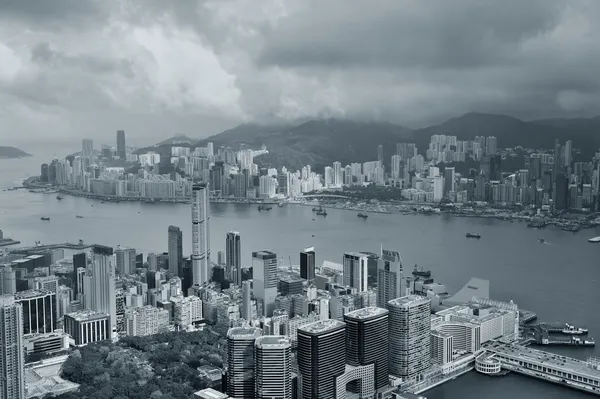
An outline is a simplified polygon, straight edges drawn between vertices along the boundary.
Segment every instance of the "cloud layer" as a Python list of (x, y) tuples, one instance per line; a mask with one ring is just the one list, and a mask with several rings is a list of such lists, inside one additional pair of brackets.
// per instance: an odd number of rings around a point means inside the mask
[(508, 0), (503, 2), (480, 0), (429, 1), (407, 0), (210, 0), (166, 2), (158, 0), (57, 0), (50, 2), (7, 0), (0, 2), (0, 138), (71, 137), (112, 137), (119, 127), (140, 140), (182, 133), (199, 138), (241, 122), (328, 116), (386, 120), (416, 127), (469, 111), (507, 113), (524, 118), (592, 115), (600, 112), (600, 51), (600, 2), (593, 0)]

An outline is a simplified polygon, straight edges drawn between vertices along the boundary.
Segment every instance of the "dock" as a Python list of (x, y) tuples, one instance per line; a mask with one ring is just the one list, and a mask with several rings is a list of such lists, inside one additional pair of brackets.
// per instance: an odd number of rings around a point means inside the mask
[(15, 245), (20, 243), (20, 241), (18, 241), (8, 238), (3, 238), (1, 239), (0, 240), (0, 247), (11, 245)]
[(589, 393), (600, 396), (600, 359), (590, 358), (584, 361), (529, 348), (521, 345), (501, 343), (497, 341), (493, 341), (481, 345), (486, 354), (486, 363), (498, 362), (499, 367), (487, 367), (482, 362), (481, 367), (475, 367), (480, 372), (486, 374), (493, 374), (498, 370), (507, 370)]
[[(523, 339), (520, 344), (527, 345), (531, 344), (540, 345), (563, 346), (586, 347), (591, 347), (595, 346), (595, 341), (591, 338), (582, 338), (580, 337), (587, 334), (587, 329), (576, 328), (567, 324), (563, 327), (559, 324), (553, 324), (542, 323), (534, 325), (521, 325), (521, 329), (523, 333)], [(560, 334), (570, 336), (570, 338), (558, 338), (550, 334)]]
[(526, 324), (531, 322), (537, 319), (537, 314), (531, 311), (526, 310), (522, 309), (519, 309), (519, 319), (521, 324)]

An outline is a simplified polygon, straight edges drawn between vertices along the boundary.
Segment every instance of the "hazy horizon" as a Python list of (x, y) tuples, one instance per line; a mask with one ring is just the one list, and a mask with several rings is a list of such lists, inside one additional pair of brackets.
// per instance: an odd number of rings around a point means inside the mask
[(87, 136), (100, 143), (112, 144), (117, 129), (125, 129), (129, 145), (150, 145), (179, 133), (200, 139), (246, 122), (266, 123), (275, 121), (325, 117), (386, 121), (416, 129), (470, 112), (505, 114), (526, 120), (560, 117), (591, 117), (600, 113), (600, 54), (598, 50), (600, 2), (589, 0), (570, 2), (565, 0), (493, 1), (467, 0), (426, 2), (383, 0), (374, 3), (361, 0), (349, 3), (338, 0), (265, 0), (258, 4), (249, 0), (203, 0), (166, 3), (155, 0), (122, 2), (63, 0), (37, 2), (9, 0), (0, 4), (0, 145), (26, 146), (30, 143), (78, 143)]

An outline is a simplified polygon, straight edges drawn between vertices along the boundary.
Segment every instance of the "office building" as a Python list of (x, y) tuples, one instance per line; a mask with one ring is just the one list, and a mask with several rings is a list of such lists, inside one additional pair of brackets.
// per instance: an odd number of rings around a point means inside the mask
[(347, 252), (343, 254), (343, 279), (344, 285), (355, 289), (359, 292), (367, 291), (368, 287), (368, 255), (364, 253), (352, 252)]
[(261, 302), (263, 307), (263, 315), (270, 318), (273, 314), (275, 299), (277, 295), (277, 287), (278, 283), (277, 272), (277, 254), (267, 250), (252, 252), (253, 282), (253, 289), (255, 298)]
[(193, 284), (202, 285), (209, 282), (210, 277), (209, 273), (210, 263), (210, 214), (209, 189), (206, 183), (193, 184), (192, 191), (192, 265)]
[(422, 374), (430, 367), (431, 323), (431, 302), (430, 298), (414, 295), (409, 295), (389, 301), (387, 305), (389, 325), (389, 373), (404, 380), (414, 379), (419, 380)]
[(291, 368), (292, 364), (291, 343), (289, 338), (285, 336), (272, 335), (258, 337), (255, 342), (255, 399), (269, 399), (273, 398), (284, 399), (292, 399), (292, 372)]
[(365, 366), (370, 364), (374, 364), (375, 385), (373, 389), (377, 390), (383, 388), (389, 384), (388, 361), (388, 346), (383, 343), (388, 342), (388, 310), (376, 307), (368, 307), (350, 312), (344, 315), (344, 321), (346, 324), (346, 363), (353, 366)]
[(146, 306), (134, 308), (126, 309), (124, 313), (124, 318), (126, 335), (131, 336), (147, 336), (166, 332), (169, 330), (170, 316), (170, 312), (165, 309), (160, 309), (147, 304)]
[(117, 130), (117, 156), (122, 160), (126, 160), (126, 151), (125, 134), (124, 130)]
[(242, 318), (248, 321), (252, 320), (252, 313), (251, 290), (251, 281), (242, 281)]
[[(73, 270), (76, 278), (78, 274), (78, 269), (80, 268), (87, 269), (87, 257), (86, 253), (82, 252), (83, 253), (78, 253), (73, 255)], [(79, 283), (79, 279), (75, 278), (73, 284), (73, 292), (75, 296), (75, 299), (78, 299), (78, 294), (83, 291), (83, 287)]]
[(84, 346), (90, 343), (111, 339), (111, 328), (110, 315), (103, 313), (99, 313), (89, 310), (84, 310), (71, 313), (64, 316), (64, 331), (71, 336), (76, 346)]
[(82, 153), (81, 153), (83, 157), (92, 157), (93, 155), (93, 140), (89, 139), (83, 139), (82, 142)]
[(228, 329), (227, 338), (228, 345), (227, 348), (227, 363), (228, 367), (227, 372), (227, 394), (233, 398), (248, 399), (255, 397), (255, 359), (254, 352), (255, 342), (261, 335), (261, 329), (252, 327), (236, 327)]
[(15, 301), (13, 295), (0, 295), (0, 399), (26, 399), (25, 388), (24, 362), (23, 343), (23, 320), (22, 307), (19, 303)]
[(171, 302), (173, 305), (173, 323), (181, 328), (185, 328), (203, 320), (203, 302), (198, 296), (192, 296), (184, 297), (180, 296), (178, 297), (171, 298)]
[(240, 233), (235, 231), (229, 231), (226, 236), (226, 262), (227, 276), (229, 280), (234, 282), (234, 285), (241, 286), (242, 282), (241, 259), (241, 240)]
[(88, 268), (84, 277), (84, 309), (108, 315), (110, 323), (111, 331), (116, 332), (116, 291), (115, 280), (116, 276), (115, 265), (115, 256), (112, 248), (101, 246), (94, 246), (92, 253), (92, 263)]
[(116, 261), (116, 270), (118, 274), (123, 275), (129, 275), (135, 273), (136, 267), (136, 253), (135, 249), (129, 248), (124, 248), (119, 246), (115, 251)]
[(377, 276), (377, 306), (380, 307), (385, 308), (390, 300), (403, 296), (404, 292), (403, 266), (399, 252), (388, 250), (382, 248), (380, 258), (378, 259)]
[(149, 253), (147, 256), (148, 267), (148, 271), (151, 272), (155, 272), (158, 270), (157, 265), (157, 255), (154, 253)]
[(16, 273), (11, 266), (5, 266), (0, 269), (0, 295), (5, 294), (12, 294), (16, 293)]
[(227, 399), (231, 397), (224, 393), (223, 393), (211, 388), (207, 388), (202, 390), (201, 390), (194, 393), (193, 399)]
[(183, 243), (182, 232), (180, 228), (172, 225), (168, 227), (168, 237), (169, 273), (173, 276), (181, 276), (183, 272)]
[(305, 280), (310, 281), (314, 280), (315, 276), (315, 263), (316, 259), (315, 252), (315, 247), (310, 247), (304, 249), (300, 254), (300, 274), (301, 278)]
[(22, 305), (23, 329), (23, 334), (46, 333), (52, 332), (56, 329), (57, 317), (57, 309), (56, 292), (41, 290), (28, 290), (17, 292), (14, 297), (16, 302)]
[(332, 319), (312, 323), (298, 327), (297, 332), (298, 343), (297, 360), (302, 382), (302, 399), (330, 399), (336, 397), (336, 378), (344, 374), (346, 367), (345, 344), (346, 338), (345, 323)]
[(448, 197), (450, 192), (454, 192), (455, 190), (455, 168), (453, 167), (446, 167), (444, 173), (444, 180), (443, 187), (444, 197)]

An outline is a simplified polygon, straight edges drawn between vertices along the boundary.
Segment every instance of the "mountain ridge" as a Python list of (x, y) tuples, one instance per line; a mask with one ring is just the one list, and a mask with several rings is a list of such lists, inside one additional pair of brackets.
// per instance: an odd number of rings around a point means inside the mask
[(0, 146), (0, 159), (11, 159), (31, 156), (31, 154), (29, 154), (22, 150), (15, 147), (9, 146)]

